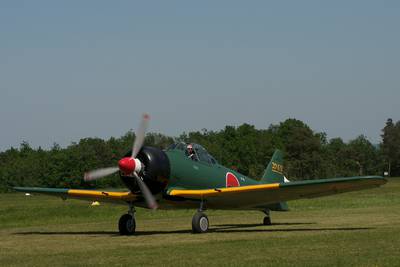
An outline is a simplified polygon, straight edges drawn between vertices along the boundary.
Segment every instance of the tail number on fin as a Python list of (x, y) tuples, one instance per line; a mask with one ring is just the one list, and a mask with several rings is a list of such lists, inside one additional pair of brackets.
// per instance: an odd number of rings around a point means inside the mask
[(272, 162), (272, 171), (280, 174), (283, 174), (283, 165), (276, 163)]

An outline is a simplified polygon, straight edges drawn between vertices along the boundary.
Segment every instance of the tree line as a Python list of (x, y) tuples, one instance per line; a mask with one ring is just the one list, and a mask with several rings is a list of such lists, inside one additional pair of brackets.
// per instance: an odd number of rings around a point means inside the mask
[[(145, 144), (163, 149), (175, 142), (180, 141), (198, 143), (204, 147), (223, 165), (236, 170), (255, 179), (260, 178), (275, 149), (281, 149), (285, 155), (285, 174), (290, 180), (295, 180), (366, 175), (382, 175), (387, 172), (392, 176), (400, 176), (400, 121), (395, 123), (392, 119), (388, 119), (385, 126), (382, 130), (382, 139), (380, 145), (373, 145), (363, 134), (352, 140), (345, 142), (340, 138), (333, 138), (328, 141), (326, 133), (315, 132), (302, 121), (295, 119), (288, 119), (278, 124), (271, 125), (266, 129), (257, 129), (252, 125), (244, 124), (237, 127), (227, 126), (223, 130), (215, 131), (202, 130), (182, 134), (178, 137), (171, 137), (156, 133), (147, 134)], [(112, 138), (105, 140), (98, 138), (85, 138), (64, 148), (56, 144), (47, 150), (40, 148), (34, 149), (27, 142), (23, 142), (19, 148), (12, 148), (0, 153), (0, 192), (10, 191), (12, 186), (64, 187), (83, 188), (118, 187), (122, 186), (120, 179), (115, 175), (95, 182), (87, 183), (82, 180), (84, 172), (101, 167), (116, 166), (119, 159), (123, 157), (132, 145), (135, 133), (129, 132), (118, 138)]]

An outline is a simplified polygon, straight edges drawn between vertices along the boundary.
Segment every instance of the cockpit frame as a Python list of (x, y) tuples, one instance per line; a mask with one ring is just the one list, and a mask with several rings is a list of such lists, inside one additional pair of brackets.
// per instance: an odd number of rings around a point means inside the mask
[[(189, 143), (192, 145), (195, 155), (195, 159), (200, 162), (205, 163), (212, 165), (218, 164), (217, 160), (211, 155), (209, 153), (204, 147), (198, 144), (194, 143)], [(184, 151), (185, 155), (189, 157), (189, 153), (187, 147), (189, 144), (182, 142), (178, 142), (171, 145), (167, 148), (167, 151), (174, 150), (179, 150)]]

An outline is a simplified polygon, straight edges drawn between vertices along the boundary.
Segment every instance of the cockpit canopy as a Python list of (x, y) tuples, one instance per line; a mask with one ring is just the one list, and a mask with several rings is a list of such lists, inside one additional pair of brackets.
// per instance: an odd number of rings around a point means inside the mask
[[(190, 143), (192, 146), (195, 154), (199, 162), (202, 162), (210, 164), (218, 164), (214, 157), (209, 154), (205, 148), (198, 144), (194, 143)], [(180, 150), (184, 152), (188, 157), (189, 155), (188, 151), (186, 146), (190, 145), (183, 142), (179, 142), (171, 145), (167, 148), (167, 151), (172, 150)]]

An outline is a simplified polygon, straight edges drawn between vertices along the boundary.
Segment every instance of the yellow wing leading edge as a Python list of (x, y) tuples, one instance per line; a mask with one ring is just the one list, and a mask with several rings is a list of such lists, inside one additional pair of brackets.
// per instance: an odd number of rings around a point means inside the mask
[(15, 187), (14, 189), (19, 192), (34, 193), (50, 195), (54, 196), (58, 196), (64, 199), (71, 198), (76, 199), (80, 199), (94, 201), (101, 201), (123, 203), (135, 201), (140, 197), (140, 195), (136, 195), (129, 192), (100, 191), (94, 190), (67, 189), (46, 188), (24, 187)]

